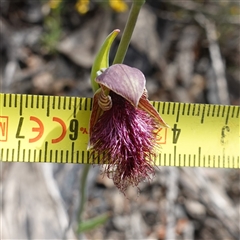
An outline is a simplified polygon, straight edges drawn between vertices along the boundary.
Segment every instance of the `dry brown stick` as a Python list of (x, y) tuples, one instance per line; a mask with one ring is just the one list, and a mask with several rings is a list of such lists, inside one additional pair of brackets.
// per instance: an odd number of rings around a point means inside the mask
[(230, 104), (230, 98), (229, 98), (227, 82), (225, 75), (225, 66), (222, 59), (220, 51), (220, 48), (217, 41), (217, 31), (214, 22), (209, 20), (205, 16), (201, 14), (197, 14), (196, 16), (196, 20), (204, 27), (206, 31), (206, 35), (209, 43), (209, 50), (212, 63), (212, 65), (215, 75), (216, 84), (218, 92), (219, 103), (222, 104), (226, 104), (226, 105)]
[(179, 171), (177, 168), (169, 167), (168, 170), (169, 173), (167, 181), (167, 187), (168, 189), (166, 199), (167, 197), (167, 214), (166, 212), (167, 218), (166, 235), (166, 239), (169, 240), (176, 239), (175, 232), (176, 221), (175, 210), (175, 205), (178, 195), (178, 187)]
[(190, 168), (182, 168), (181, 171), (180, 183), (189, 194), (191, 194), (192, 198), (198, 198), (198, 201), (205, 205), (208, 211), (211, 211), (215, 216), (222, 224), (228, 232), (234, 239), (238, 239), (239, 234), (238, 223), (238, 214), (235, 209), (230, 199), (223, 190), (221, 186), (213, 183), (208, 177), (204, 169), (200, 168), (188, 169)]
[[(220, 11), (220, 7), (218, 6), (204, 7), (203, 4), (191, 1), (180, 1), (172, 0), (174, 1), (169, 1), (168, 3), (177, 7), (178, 7), (187, 11), (190, 11), (197, 14), (203, 14), (210, 17), (214, 17), (216, 14), (216, 13)], [(236, 25), (240, 26), (240, 21), (239, 16), (229, 16), (225, 18), (224, 19), (224, 23)]]
[[(73, 239), (77, 239), (75, 237), (75, 235), (72, 229), (68, 229), (69, 223), (69, 218), (64, 207), (63, 199), (62, 198), (56, 180), (54, 179), (53, 172), (53, 165), (51, 164), (42, 164), (42, 170), (45, 181), (46, 186), (49, 194), (52, 199), (55, 203), (55, 205), (60, 226), (63, 233), (70, 236), (72, 240)], [(65, 237), (67, 236), (63, 236), (63, 239), (67, 238)]]

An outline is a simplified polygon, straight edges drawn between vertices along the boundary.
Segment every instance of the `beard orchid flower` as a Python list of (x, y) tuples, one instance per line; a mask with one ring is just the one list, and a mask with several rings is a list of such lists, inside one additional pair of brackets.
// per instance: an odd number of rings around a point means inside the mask
[(144, 75), (141, 71), (123, 64), (115, 64), (106, 69), (99, 71), (95, 80), (100, 87), (95, 93), (93, 99), (93, 104), (90, 122), (89, 135), (90, 133), (89, 150), (96, 152), (100, 155), (100, 163), (105, 165), (104, 173), (109, 177), (113, 179), (114, 184), (124, 193), (129, 185), (136, 186), (142, 181), (151, 179), (154, 174), (154, 157), (156, 149), (160, 147), (157, 143), (157, 132), (159, 128), (168, 126), (151, 104), (147, 98), (147, 91), (145, 86), (146, 82)]

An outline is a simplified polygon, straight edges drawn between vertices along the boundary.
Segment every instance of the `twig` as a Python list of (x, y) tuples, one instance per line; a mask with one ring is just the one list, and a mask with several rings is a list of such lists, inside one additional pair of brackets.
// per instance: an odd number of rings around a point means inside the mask
[[(59, 229), (63, 230), (63, 232), (67, 230), (69, 225), (69, 219), (65, 210), (63, 206), (63, 201), (57, 184), (55, 180), (53, 175), (52, 164), (42, 164), (42, 169), (43, 175), (45, 179), (46, 184), (49, 194), (55, 203), (56, 208), (59, 222), (61, 228)], [(72, 229), (69, 229), (68, 235), (72, 237), (70, 238), (73, 239), (74, 235), (74, 233)], [(65, 239), (65, 238), (63, 235), (63, 239)]]
[(179, 171), (177, 168), (169, 167), (169, 175), (167, 181), (167, 187), (168, 189), (166, 199), (167, 197), (167, 214), (166, 212), (167, 218), (166, 235), (166, 239), (171, 240), (176, 239), (175, 234), (176, 221), (175, 210), (175, 204), (178, 194), (178, 187)]
[(209, 44), (209, 50), (212, 63), (212, 65), (215, 75), (216, 84), (218, 92), (219, 103), (222, 104), (230, 104), (230, 98), (229, 98), (227, 82), (225, 75), (225, 66), (222, 59), (219, 46), (217, 40), (217, 33), (216, 28), (214, 22), (208, 20), (205, 16), (201, 14), (197, 14), (196, 16), (196, 20), (205, 28), (207, 37)]
[[(219, 10), (220, 7), (217, 6), (205, 7), (201, 4), (193, 1), (178, 1), (174, 0), (172, 1), (168, 1), (168, 3), (175, 6), (185, 10), (188, 11), (190, 11), (197, 14), (203, 14), (209, 17), (214, 17)], [(239, 16), (230, 16), (219, 20), (226, 24), (240, 25), (240, 21)]]
[(82, 216), (84, 209), (85, 203), (86, 205), (87, 193), (87, 179), (88, 175), (91, 165), (89, 164), (85, 164), (83, 167), (81, 179), (80, 184), (80, 189), (81, 197), (79, 210), (78, 215), (78, 222), (80, 223), (82, 220)]
[(198, 198), (200, 202), (206, 206), (207, 210), (211, 211), (218, 219), (233, 238), (234, 239), (238, 239), (239, 235), (239, 229), (238, 222), (239, 216), (232, 204), (230, 199), (219, 185), (215, 184), (211, 181), (209, 179), (205, 172), (205, 170), (201, 168), (195, 168), (191, 169), (187, 168), (181, 168), (182, 173), (180, 179), (180, 183), (186, 191), (191, 193), (192, 197)]

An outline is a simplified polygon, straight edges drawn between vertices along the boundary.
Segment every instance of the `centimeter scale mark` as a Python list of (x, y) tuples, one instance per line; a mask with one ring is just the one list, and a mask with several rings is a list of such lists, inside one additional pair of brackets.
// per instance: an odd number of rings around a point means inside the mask
[[(174, 146), (173, 153), (165, 154), (167, 153), (159, 153), (158, 155), (159, 165), (161, 166), (165, 166), (186, 167), (203, 167), (224, 168), (240, 168), (240, 158), (239, 156), (235, 157), (215, 155), (208, 155), (202, 154), (202, 148), (198, 146), (198, 151), (194, 154), (178, 154), (177, 151), (177, 146)], [(155, 159), (155, 164), (157, 161), (157, 156)], [(223, 161), (220, 160), (222, 159)]]
[[(19, 116), (23, 115), (25, 109), (42, 109), (46, 110), (46, 116), (50, 116), (51, 109), (52, 110), (73, 110), (73, 117), (76, 118), (77, 110), (83, 110), (87, 111), (92, 109), (92, 98), (67, 97), (63, 96), (57, 96), (35, 95), (13, 94), (3, 94), (3, 107), (8, 108), (13, 108), (11, 107), (18, 108), (19, 110)], [(84, 104), (82, 104), (83, 100), (85, 100)]]
[[(7, 162), (38, 162), (42, 163), (46, 162), (53, 163), (64, 163), (83, 164), (81, 163), (90, 164), (94, 163), (99, 165), (101, 157), (93, 152), (91, 155), (89, 151), (83, 151), (75, 150), (75, 145), (73, 142), (70, 150), (56, 150), (48, 149), (48, 142), (45, 142), (45, 146), (44, 149), (21, 149), (21, 142), (19, 139), (18, 144), (18, 149), (1, 149), (1, 153), (0, 157), (1, 159), (5, 158)], [(198, 146), (198, 151), (194, 154), (177, 154), (177, 146), (174, 146), (173, 153), (165, 154), (167, 153), (159, 153), (155, 158), (155, 163), (159, 162), (159, 166), (192, 167), (206, 167), (221, 168), (223, 167), (228, 168), (230, 165), (230, 168), (240, 168), (240, 161), (239, 157), (230, 156), (210, 155), (206, 155), (202, 154), (202, 148)], [(15, 154), (17, 154), (17, 158), (15, 158)]]
[(94, 152), (90, 154), (90, 152), (88, 151), (83, 151), (75, 150), (75, 143), (73, 142), (71, 146), (71, 149), (67, 150), (55, 150), (49, 149), (49, 143), (45, 141), (44, 148), (45, 149), (31, 149), (21, 148), (21, 142), (19, 139), (17, 149), (14, 148), (12, 149), (7, 148), (7, 149), (2, 148), (0, 152), (0, 159), (5, 159), (6, 162), (37, 162), (42, 163), (46, 162), (53, 163), (79, 163), (79, 164), (83, 163), (90, 164), (94, 161), (95, 165), (100, 163), (100, 156), (98, 155)]
[[(3, 94), (3, 107), (13, 107), (13, 102), (15, 108), (19, 107), (19, 115), (22, 116), (24, 109), (28, 109), (30, 104), (30, 108), (34, 108), (39, 109), (40, 105), (42, 109), (46, 109), (46, 116), (50, 116), (50, 110), (54, 110), (57, 109), (61, 111), (66, 109), (71, 110), (73, 106), (73, 117), (76, 118), (76, 114), (77, 108), (81, 111), (82, 110), (92, 110), (92, 98), (86, 98), (83, 106), (82, 102), (83, 98), (79, 98), (75, 97), (73, 101), (73, 97), (49, 96), (13, 94)], [(228, 124), (229, 118), (239, 118), (240, 107), (234, 106), (216, 105), (200, 104), (195, 104), (164, 102), (163, 103), (157, 102), (153, 102), (153, 106), (160, 112), (160, 107), (163, 115), (165, 113), (165, 109), (167, 106), (167, 113), (169, 116), (172, 108), (172, 115), (176, 115), (176, 122), (178, 122), (181, 115), (184, 116), (185, 114), (198, 117), (202, 110), (201, 119), (200, 123), (204, 123), (205, 116), (218, 117), (226, 118), (225, 120), (225, 124)], [(196, 107), (197, 109), (197, 114), (195, 115)], [(48, 102), (46, 107), (45, 102)], [(57, 106), (55, 105), (57, 101)], [(205, 115), (206, 111), (208, 113)]]
[[(227, 126), (230, 117), (231, 118), (239, 118), (239, 112), (240, 108), (237, 106), (214, 105), (206, 104), (198, 104), (186, 103), (164, 102), (155, 102), (154, 100), (153, 105), (157, 110), (160, 114), (160, 111), (164, 116), (165, 112), (165, 111), (167, 107), (167, 115), (175, 115), (176, 117), (176, 123), (179, 122), (180, 117), (186, 115), (188, 116), (201, 117), (200, 123), (203, 124), (206, 117), (219, 118), (224, 118), (225, 116), (225, 123)], [(235, 114), (235, 109), (239, 109), (236, 112)], [(227, 112), (226, 110), (227, 107)]]

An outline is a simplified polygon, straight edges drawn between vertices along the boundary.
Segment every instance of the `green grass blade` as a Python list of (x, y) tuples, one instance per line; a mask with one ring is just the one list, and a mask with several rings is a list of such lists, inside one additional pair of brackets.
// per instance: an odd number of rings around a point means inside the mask
[(104, 224), (109, 218), (109, 213), (106, 213), (102, 214), (96, 217), (85, 221), (80, 223), (78, 226), (78, 233), (80, 233), (84, 232), (89, 231), (99, 226)]

